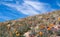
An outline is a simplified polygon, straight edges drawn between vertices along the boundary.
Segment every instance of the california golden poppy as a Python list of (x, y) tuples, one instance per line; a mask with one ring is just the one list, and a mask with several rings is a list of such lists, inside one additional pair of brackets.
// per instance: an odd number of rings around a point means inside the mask
[(59, 22), (60, 21), (60, 17), (58, 17)]
[(49, 28), (48, 26), (47, 30), (51, 30), (50, 26)]
[(50, 24), (49, 27), (53, 27), (54, 25), (55, 24)]
[(43, 35), (43, 32), (39, 32), (40, 35)]

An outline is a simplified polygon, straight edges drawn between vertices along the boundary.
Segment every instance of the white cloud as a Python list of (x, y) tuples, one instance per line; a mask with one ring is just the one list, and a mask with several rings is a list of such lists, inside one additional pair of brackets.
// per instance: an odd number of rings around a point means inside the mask
[(38, 10), (43, 13), (46, 12), (48, 12), (48, 10), (52, 10), (51, 6), (47, 3), (38, 2), (34, 1), (36, 2), (31, 1), (33, 2), (29, 1), (25, 1), (26, 4), (31, 5), (34, 9)]
[(22, 7), (22, 5), (16, 5), (12, 4), (14, 5), (10, 4), (4, 4), (13, 8), (17, 8), (15, 9), (23, 13), (23, 14), (30, 15), (40, 14), (38, 13), (34, 10), (32, 9), (34, 8), (32, 8), (28, 5), (24, 3)]
[(45, 5), (49, 5), (44, 3), (39, 2), (27, 1), (24, 2), (29, 5), (30, 5), (36, 9), (39, 10), (43, 8), (44, 8)]
[(57, 2), (57, 4), (60, 8), (60, 3)]
[[(24, 4), (23, 6), (21, 5), (16, 5), (8, 4), (4, 4), (9, 6), (13, 8), (14, 8), (18, 11), (22, 12), (24, 14), (29, 15), (40, 14), (38, 13), (29, 6)], [(26, 9), (26, 7), (27, 7), (27, 8)]]
[(10, 20), (11, 18), (4, 16), (0, 16), (0, 18), (6, 20)]
[(56, 3), (60, 8), (60, 0), (57, 0)]
[[(50, 6), (50, 5), (46, 3), (38, 2), (34, 1), (36, 2), (32, 1), (27, 1), (25, 0), (23, 4), (21, 5), (16, 4), (4, 3), (6, 5), (10, 7), (14, 8), (18, 11), (22, 12), (23, 14), (30, 15), (34, 15), (39, 14), (40, 11), (42, 13), (50, 11), (48, 10), (53, 10)], [(39, 12), (38, 12), (38, 11), (39, 11)]]

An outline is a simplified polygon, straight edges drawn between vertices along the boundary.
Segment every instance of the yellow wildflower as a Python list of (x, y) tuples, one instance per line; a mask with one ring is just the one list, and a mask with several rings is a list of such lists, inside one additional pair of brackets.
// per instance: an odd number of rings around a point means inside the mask
[(20, 34), (18, 33), (16, 33), (16, 36), (20, 36)]
[(18, 33), (18, 31), (15, 32)]

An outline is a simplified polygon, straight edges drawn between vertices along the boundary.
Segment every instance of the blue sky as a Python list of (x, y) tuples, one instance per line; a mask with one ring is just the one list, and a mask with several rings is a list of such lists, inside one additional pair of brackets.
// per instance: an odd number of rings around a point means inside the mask
[(28, 16), (31, 16), (43, 13), (52, 12), (50, 11), (60, 10), (60, 0), (0, 0), (0, 22), (8, 20), (12, 20), (22, 18), (24, 18)]

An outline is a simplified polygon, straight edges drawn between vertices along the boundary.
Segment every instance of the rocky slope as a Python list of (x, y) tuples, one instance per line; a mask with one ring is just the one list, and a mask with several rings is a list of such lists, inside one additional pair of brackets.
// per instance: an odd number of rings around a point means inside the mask
[(42, 14), (34, 16), (29, 16), (29, 17), (16, 20), (12, 20), (4, 22), (1, 22), (0, 25), (0, 37), (54, 37), (60, 35), (60, 10), (56, 11), (55, 11), (48, 13)]

